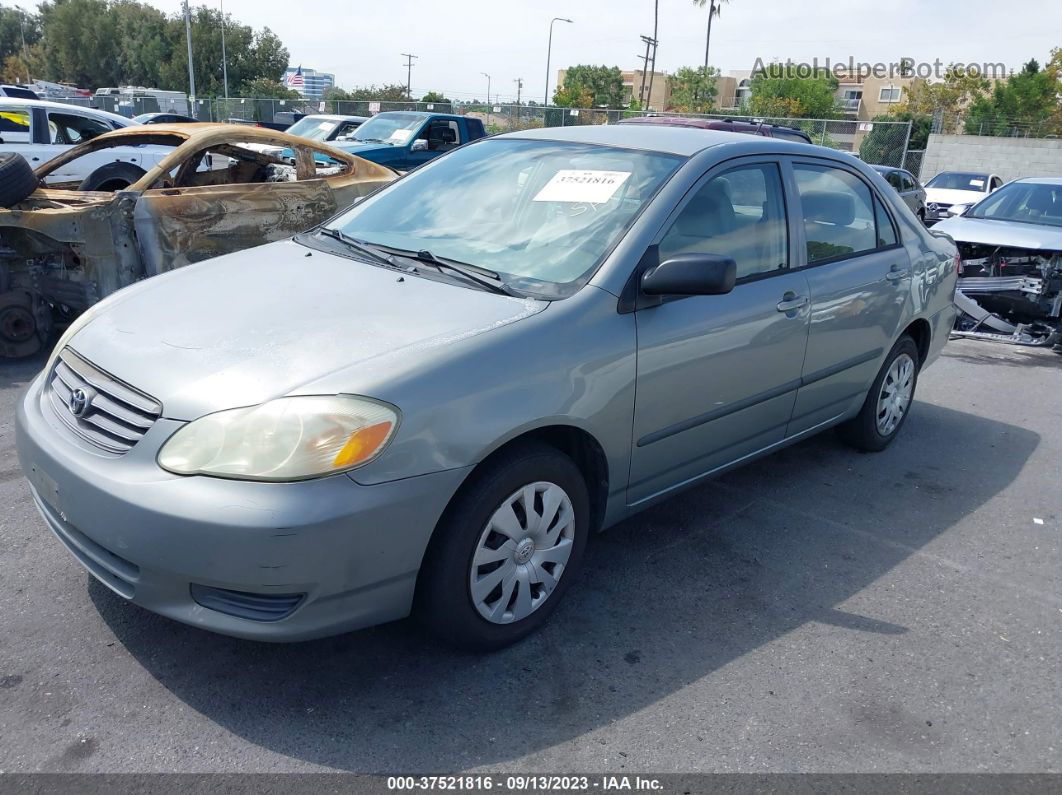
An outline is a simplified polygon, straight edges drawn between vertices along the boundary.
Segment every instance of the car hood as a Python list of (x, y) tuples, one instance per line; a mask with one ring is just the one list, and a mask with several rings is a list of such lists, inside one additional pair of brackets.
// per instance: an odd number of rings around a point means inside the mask
[(172, 271), (120, 292), (70, 340), (69, 346), (103, 370), (162, 401), (165, 417), (187, 421), (217, 410), (256, 404), (286, 394), (357, 393), (362, 386), (394, 376), (437, 356), (440, 348), (529, 317), (548, 306), (548, 302), (508, 297), (394, 271), (302, 246), (292, 241), (281, 241)]
[(952, 205), (957, 204), (971, 204), (981, 200), (988, 195), (982, 192), (965, 190), (930, 188), (926, 187), (926, 201), (930, 203), (943, 203)]
[(947, 233), (958, 242), (972, 243), (1019, 248), (1062, 250), (1062, 227), (1054, 227), (1046, 225), (982, 219), (959, 216), (947, 219), (934, 226), (933, 230)]

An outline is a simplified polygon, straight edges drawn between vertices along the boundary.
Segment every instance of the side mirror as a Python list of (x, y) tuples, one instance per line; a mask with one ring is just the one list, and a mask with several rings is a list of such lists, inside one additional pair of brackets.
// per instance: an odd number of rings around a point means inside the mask
[(415, 139), (411, 146), (411, 152), (426, 151), (429, 149), (428, 141), (424, 139)]
[(641, 281), (641, 290), (648, 295), (718, 295), (732, 292), (736, 278), (736, 263), (732, 258), (702, 253), (686, 253), (673, 256), (645, 273)]

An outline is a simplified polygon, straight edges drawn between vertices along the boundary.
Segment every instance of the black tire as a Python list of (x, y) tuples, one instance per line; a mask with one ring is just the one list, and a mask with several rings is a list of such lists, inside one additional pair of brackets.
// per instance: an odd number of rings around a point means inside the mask
[(136, 182), (147, 172), (132, 163), (112, 162), (99, 167), (81, 182), (77, 189), (81, 191), (100, 191), (111, 192), (124, 189)]
[[(475, 651), (497, 650), (516, 642), (543, 626), (577, 575), (590, 527), (589, 495), (583, 475), (571, 459), (553, 447), (540, 442), (529, 442), (505, 451), (485, 462), (456, 495), (435, 530), (420, 570), (413, 613), (424, 627), (441, 639), (460, 648)], [(510, 496), (527, 485), (541, 481), (559, 485), (570, 498), (574, 515), (574, 535), (571, 552), (555, 586), (540, 605), (524, 618), (510, 623), (494, 623), (481, 615), (473, 602), (469, 578), (480, 538), (493, 514)]]
[[(917, 386), (917, 380), (921, 364), (918, 346), (910, 336), (904, 335), (896, 343), (885, 360), (867, 395), (859, 414), (839, 427), (838, 431), (844, 441), (856, 448), (868, 452), (880, 452), (890, 444), (899, 432), (909, 416)], [(882, 393), (884, 383), (894, 362), (903, 355), (909, 356), (915, 365), (911, 377), (911, 391), (910, 400), (898, 423), (887, 434), (883, 434), (878, 428), (878, 400)]]
[(8, 208), (18, 204), (31, 195), (38, 188), (38, 181), (30, 165), (21, 154), (5, 152), (0, 154), (0, 206)]

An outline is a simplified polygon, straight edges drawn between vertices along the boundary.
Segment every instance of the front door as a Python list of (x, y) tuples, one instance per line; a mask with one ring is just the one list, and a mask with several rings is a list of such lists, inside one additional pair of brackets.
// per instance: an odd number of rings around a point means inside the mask
[(910, 259), (900, 244), (896, 223), (873, 187), (855, 171), (833, 161), (793, 162), (793, 172), (799, 200), (794, 203), (794, 214), (800, 219), (805, 243), (804, 258), (812, 303), (809, 336), (802, 381), (788, 434), (798, 434), (839, 417), (861, 403), (883, 360), (899, 334), (911, 288)]
[(737, 264), (738, 283), (729, 295), (697, 296), (668, 300), (637, 310), (638, 350), (637, 385), (629, 501), (635, 505), (782, 440), (791, 415), (807, 342), (809, 290), (804, 274), (789, 268), (792, 260), (780, 165), (772, 160), (748, 160), (710, 172), (688, 196), (657, 243), (660, 261), (677, 253), (700, 252), (732, 257)]

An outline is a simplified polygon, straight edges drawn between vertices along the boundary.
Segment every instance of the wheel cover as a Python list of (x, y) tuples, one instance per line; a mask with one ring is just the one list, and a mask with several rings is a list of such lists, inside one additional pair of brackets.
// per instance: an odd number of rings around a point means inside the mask
[(563, 488), (553, 483), (540, 481), (526, 485), (509, 496), (492, 514), (478, 540), (473, 557), (469, 579), (471, 598), (480, 615), (492, 623), (505, 624), (524, 619), (544, 604), (559, 582), (572, 552), (575, 536), (575, 515), (571, 500)]
[(888, 436), (894, 432), (906, 414), (913, 395), (915, 371), (915, 362), (910, 355), (903, 353), (896, 357), (890, 365), (882, 384), (877, 403), (876, 425), (879, 435)]

